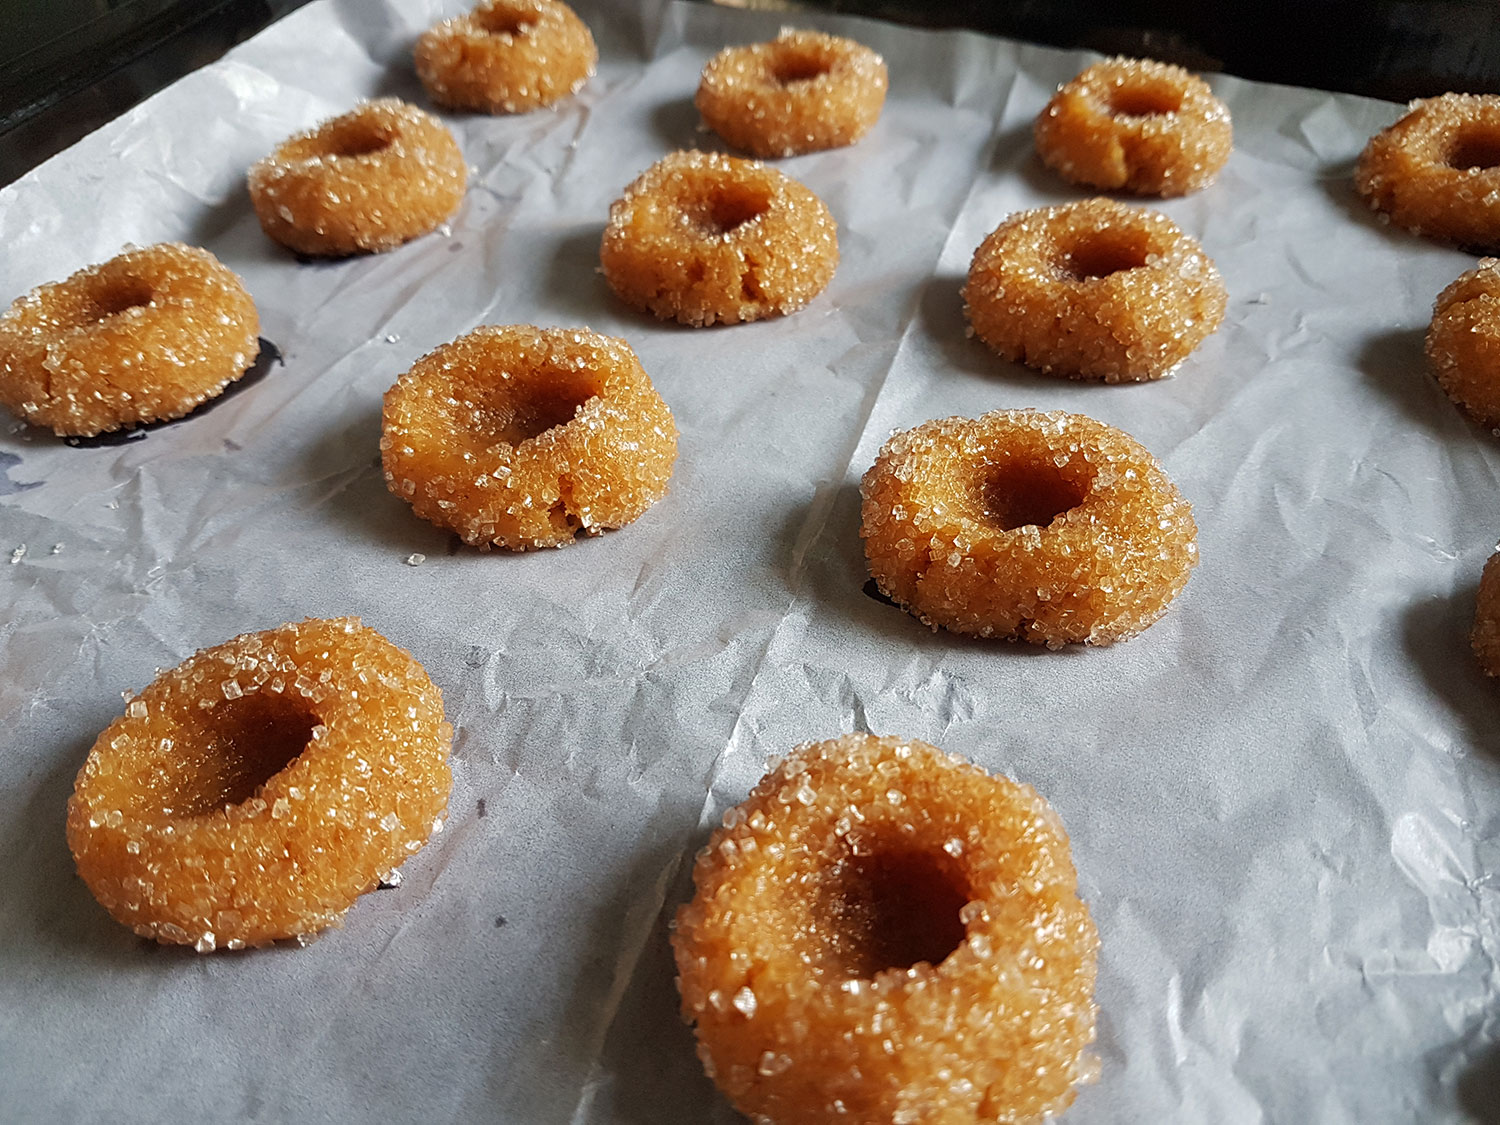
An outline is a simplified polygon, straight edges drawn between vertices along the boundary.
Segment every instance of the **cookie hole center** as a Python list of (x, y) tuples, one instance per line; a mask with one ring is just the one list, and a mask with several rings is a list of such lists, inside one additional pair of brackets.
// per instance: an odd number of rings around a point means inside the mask
[(1067, 477), (1060, 468), (1050, 462), (1011, 462), (989, 466), (981, 481), (980, 498), (985, 521), (1002, 530), (1009, 531), (1028, 526), (1047, 527), (1057, 518), (1082, 503), (1087, 493), (1086, 485)]
[(330, 155), (345, 158), (353, 158), (380, 152), (390, 147), (393, 137), (389, 130), (373, 122), (360, 120), (345, 123), (330, 139), (329, 147)]
[(1078, 281), (1100, 279), (1113, 274), (1143, 267), (1148, 264), (1148, 247), (1145, 241), (1133, 232), (1105, 229), (1093, 233), (1062, 252), (1057, 263), (1062, 273)]
[(1166, 84), (1138, 84), (1134, 83), (1113, 87), (1108, 96), (1109, 111), (1115, 116), (1138, 117), (1164, 116), (1175, 113), (1181, 109), (1183, 97), (1182, 92)]
[(196, 713), (190, 728), (176, 738), (160, 773), (166, 783), (156, 796), (176, 816), (204, 815), (248, 800), (307, 749), (319, 721), (305, 700), (295, 696), (259, 691), (217, 703)]
[(1459, 170), (1484, 170), (1500, 166), (1500, 128), (1479, 126), (1461, 130), (1454, 140), (1446, 160), (1449, 166)]
[(773, 78), (779, 85), (787, 85), (814, 80), (830, 72), (831, 66), (828, 60), (816, 55), (792, 52), (783, 52), (773, 60), (771, 69)]
[(513, 375), (479, 406), (479, 428), (494, 442), (503, 442), (516, 446), (572, 421), (580, 408), (603, 391), (600, 380), (588, 370), (542, 368), (527, 376)]
[(102, 287), (91, 295), (96, 312), (95, 321), (102, 321), (133, 308), (149, 306), (153, 299), (153, 288), (141, 278), (125, 278)]
[(887, 970), (905, 970), (923, 961), (936, 967), (964, 942), (967, 930), (960, 914), (969, 899), (968, 887), (954, 860), (945, 853), (935, 853), (905, 845), (879, 846), (866, 854), (851, 854), (838, 870), (828, 909), (827, 924), (840, 967), (850, 975), (867, 979)]
[(770, 209), (771, 200), (769, 191), (760, 185), (726, 180), (713, 186), (691, 211), (698, 226), (709, 236), (723, 236), (758, 218)]
[(517, 37), (523, 36), (530, 32), (535, 25), (535, 21), (521, 10), (498, 5), (492, 5), (478, 10), (474, 13), (475, 21), (486, 33), (497, 36), (506, 35)]

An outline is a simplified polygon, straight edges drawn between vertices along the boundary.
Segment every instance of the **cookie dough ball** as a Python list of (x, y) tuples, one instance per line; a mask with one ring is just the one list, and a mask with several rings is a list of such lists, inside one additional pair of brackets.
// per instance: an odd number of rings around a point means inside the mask
[(1448, 94), (1412, 102), (1407, 114), (1371, 139), (1358, 160), (1354, 186), (1372, 207), (1415, 234), (1488, 253), (1500, 252), (1500, 95)]
[(664, 157), (634, 181), (611, 207), (601, 246), (601, 267), (608, 284), (624, 302), (658, 316), (694, 326), (753, 321), (797, 312), (823, 290), (832, 278), (839, 260), (836, 225), (823, 202), (802, 184), (758, 162), (702, 152), (680, 152)]
[(976, 250), (963, 292), (968, 318), (976, 335), (1003, 357), (1052, 374), (1113, 383), (1157, 379), (1170, 372), (1222, 323), (1228, 297), (1217, 268), (1198, 243), (1160, 213), (1100, 198), (1077, 203), (1014, 214), (993, 231)]
[(417, 73), (429, 95), (440, 105), (452, 109), (514, 114), (546, 106), (577, 92), (594, 73), (598, 55), (591, 33), (569, 6), (556, 0), (486, 0), (468, 14), (439, 23), (420, 36), (414, 51)]
[(439, 691), (416, 660), (357, 619), (309, 620), (239, 637), (198, 653), (155, 679), (99, 737), (80, 772), (67, 811), (67, 838), (81, 876), (101, 905), (118, 921), (161, 943), (193, 945), (199, 952), (263, 945), (337, 925), (355, 900), (419, 849), (440, 826), (451, 786), (447, 757), (452, 738)]
[(83, 269), (62, 282), (44, 285), (16, 300), (0, 319), (0, 401), (30, 424), (51, 427), (60, 436), (86, 436), (185, 415), (241, 377), (259, 354), (257, 309), (240, 279), (207, 251), (171, 242), (140, 249), (130, 249), (102, 264)]
[(1479, 588), (1475, 619), (1472, 636), (1473, 649), (1485, 673), (1493, 677), (1500, 677), (1500, 552), (1490, 558), (1483, 571)]
[(1055, 813), (1035, 791), (917, 741), (855, 734), (799, 748), (766, 775), (743, 804), (729, 811), (694, 865), (695, 897), (678, 912), (673, 938), (684, 1018), (694, 1025), (705, 1070), (738, 1109), (758, 1121), (811, 1125), (829, 1122), (1019, 1122), (1051, 1117), (1073, 1101), (1075, 1084), (1092, 1078), (1097, 933), (1079, 897), (1067, 834)]
[(385, 395), (381, 449), (387, 485), (424, 519), (455, 532), (470, 546), (518, 549), (568, 546), (578, 535), (595, 536), (633, 522), (665, 494), (676, 456), (677, 431), (672, 416), (626, 341), (580, 329), (541, 329), (531, 326), (481, 327), (421, 358)]
[(1500, 261), (1484, 258), (1477, 268), (1462, 275), (1439, 295), (1426, 339), (1426, 352), (1437, 381), (1458, 406), (1475, 421), (1489, 430), (1500, 432)]
[(888, 86), (886, 65), (877, 53), (853, 40), (813, 31), (784, 29), (774, 41), (724, 49), (705, 66), (695, 102), (706, 124), (730, 144), (761, 158), (783, 157), (853, 144), (866, 134), (879, 118)]
[(388, 250), (433, 230), (457, 211), (465, 193), (467, 169), (453, 134), (435, 117), (397, 99), (387, 98), (366, 103), (307, 132), (295, 135), (250, 169), (248, 183), (254, 210), (266, 235), (298, 253), (310, 256), (340, 256)]
[(1185, 195), (1211, 184), (1232, 151), (1232, 126), (1228, 109), (1202, 80), (1179, 67), (1153, 61), (1117, 58), (1095, 64), (1061, 87), (1034, 123), (1036, 149), (1042, 161), (1072, 183), (1103, 189), (1164, 197)]
[(1197, 560), (1196, 528), (1189, 505), (1150, 453), (1125, 433), (1081, 415), (1023, 410), (933, 421), (891, 437), (862, 481), (862, 527), (870, 571), (881, 591), (929, 625), (978, 636), (1017, 639), (1056, 648), (1072, 643), (1105, 644), (1135, 636), (1157, 620), (1184, 587)]

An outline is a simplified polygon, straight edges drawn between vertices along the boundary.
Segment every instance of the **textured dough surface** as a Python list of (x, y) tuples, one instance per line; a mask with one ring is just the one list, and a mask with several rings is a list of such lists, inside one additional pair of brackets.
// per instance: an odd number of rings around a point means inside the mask
[(522, 113), (551, 104), (578, 91), (594, 73), (598, 54), (590, 31), (569, 6), (556, 0), (487, 0), (467, 14), (441, 22), (420, 36), (414, 51), (415, 68), (425, 88), (436, 103), (447, 108), (495, 113)]
[(814, 31), (785, 29), (772, 41), (724, 49), (705, 66), (694, 102), (707, 125), (732, 145), (762, 159), (788, 156), (854, 144), (870, 130), (881, 114), (888, 85), (886, 64), (877, 53), (853, 40)]
[(891, 437), (862, 481), (862, 534), (872, 577), (885, 594), (930, 625), (984, 637), (1013, 638), (1055, 647), (1078, 642), (1102, 644), (1135, 636), (1157, 620), (1185, 585), (1198, 559), (1192, 510), (1151, 454), (1127, 434), (1086, 417), (1058, 412), (996, 411), (976, 419), (950, 418), (932, 421)]
[(797, 312), (827, 286), (839, 262), (836, 224), (822, 201), (804, 185), (758, 162), (699, 152), (678, 152), (661, 159), (626, 188), (624, 195), (612, 205), (601, 245), (601, 266), (606, 280), (622, 301), (658, 316), (694, 326), (752, 321)]
[(307, 132), (294, 135), (249, 170), (248, 185), (255, 212), (266, 235), (296, 252), (311, 256), (340, 256), (388, 250), (434, 229), (458, 210), (466, 189), (467, 167), (453, 134), (435, 117), (398, 99), (388, 98), (368, 102)]
[(1433, 315), (1426, 338), (1426, 354), (1438, 382), (1458, 406), (1475, 421), (1493, 431), (1500, 432), (1500, 259), (1483, 259), (1476, 269), (1464, 273), (1442, 292), (1435, 303)]
[(158, 675), (99, 736), (78, 776), (68, 805), (67, 838), (82, 879), (115, 920), (160, 943), (193, 945), (199, 952), (261, 945), (335, 926), (356, 899), (419, 849), (440, 825), (452, 784), (447, 759), (453, 731), (444, 719), (441, 694), (416, 660), (357, 619), (308, 620), (234, 638)]
[(1108, 190), (1166, 197), (1184, 195), (1210, 185), (1228, 159), (1234, 146), (1230, 112), (1201, 79), (1179, 67), (1152, 61), (1117, 58), (1094, 64), (1059, 89), (1034, 123), (1034, 138), (1040, 159), (1070, 182)]
[(977, 247), (962, 294), (973, 332), (1004, 358), (1053, 374), (1112, 383), (1160, 378), (1180, 363), (1223, 321), (1228, 296), (1217, 268), (1198, 243), (1160, 213), (1101, 198), (1013, 214)]
[(1500, 552), (1490, 558), (1483, 571), (1479, 588), (1475, 620), (1472, 636), (1473, 649), (1485, 673), (1490, 676), (1500, 677)]
[(834, 1121), (950, 1123), (1034, 1121), (1068, 1106), (1077, 1083), (1092, 1078), (1097, 934), (1080, 899), (1066, 833), (1056, 814), (1034, 790), (917, 741), (854, 734), (798, 748), (765, 776), (742, 805), (729, 810), (694, 864), (695, 897), (678, 912), (673, 938), (684, 1018), (694, 1026), (705, 1069), (738, 1109), (757, 1120), (796, 1125)]
[(51, 427), (58, 435), (87, 436), (149, 422), (182, 417), (241, 377), (259, 353), (257, 309), (240, 279), (207, 251), (174, 242), (128, 250), (104, 263), (85, 268), (61, 282), (44, 285), (17, 299), (0, 319), (0, 401), (29, 423)]
[(1435, 98), (1413, 101), (1404, 117), (1371, 138), (1356, 164), (1355, 186), (1369, 205), (1412, 233), (1488, 253), (1500, 252), (1500, 95), (1448, 94)]
[(540, 329), (533, 326), (482, 327), (424, 356), (385, 394), (381, 448), (387, 485), (425, 520), (454, 531), (470, 546), (522, 549), (560, 546), (631, 523), (665, 494), (676, 458), (677, 430), (671, 414), (626, 341), (580, 329)]

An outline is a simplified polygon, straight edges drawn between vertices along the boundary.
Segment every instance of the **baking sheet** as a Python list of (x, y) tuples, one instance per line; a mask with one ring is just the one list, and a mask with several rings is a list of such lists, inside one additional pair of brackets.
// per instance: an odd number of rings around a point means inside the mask
[[(922, 737), (1035, 785), (1063, 815), (1101, 937), (1099, 1083), (1082, 1091), (1067, 1120), (1376, 1121), (1498, 1119), (1500, 1042), (1500, 693), (1478, 673), (1466, 646), (1477, 576), (1500, 531), (1500, 446), (1461, 418), (1423, 371), (1420, 344), (1433, 296), (1474, 259), (1382, 227), (1353, 197), (1348, 174), (1365, 137), (1400, 114), (1392, 104), (1213, 78), (1234, 113), (1237, 151), (1213, 188), (1160, 206), (1215, 256), (1232, 294), (1226, 323), (1169, 381), (1130, 388), (1066, 384), (1001, 362), (965, 336), (958, 287), (974, 245), (1011, 210), (1083, 197), (1038, 165), (1029, 120), (1089, 56), (816, 15), (800, 21), (857, 36), (890, 60), (892, 93), (879, 126), (857, 147), (782, 162), (823, 197), (840, 223), (842, 266), (825, 295), (784, 321), (699, 331), (658, 324), (617, 305), (594, 270), (607, 204), (647, 164), (678, 146), (719, 147), (690, 106), (699, 68), (723, 44), (769, 37), (780, 19), (695, 5), (580, 3), (603, 52), (598, 78), (559, 108), (512, 119), (447, 115), (475, 172), (450, 228), (384, 256), (304, 265), (261, 236), (244, 194), (243, 170), (288, 134), (380, 93), (424, 101), (409, 64), (410, 43), (456, 2), (320, 0), (0, 191), (0, 296), (11, 296), (135, 244), (174, 238), (206, 246), (246, 279), (278, 357), (254, 384), (191, 417), (124, 444), (76, 449), (18, 425), (0, 424), (0, 904), (0, 1115), (13, 1119), (730, 1122), (677, 1020), (665, 921), (687, 894), (690, 855), (776, 752), (855, 728)], [(316, 946), (206, 957), (144, 943), (108, 919), (74, 875), (61, 824), (74, 773), (120, 698), (201, 646), (303, 616), (353, 613), (412, 650), (444, 690), (457, 735), (448, 828), (405, 867), (402, 887), (369, 895)], [(1171, 612), (1140, 639), (1107, 649), (1051, 653), (936, 634), (865, 594), (856, 482), (889, 432), (933, 417), (1020, 406), (1077, 410), (1128, 430), (1153, 450), (1196, 507), (1203, 563)], [(378, 467), (379, 395), (417, 356), (479, 323), (589, 324), (629, 339), (675, 414), (683, 436), (671, 495), (630, 528), (562, 551), (513, 556), (462, 551), (386, 493)]]

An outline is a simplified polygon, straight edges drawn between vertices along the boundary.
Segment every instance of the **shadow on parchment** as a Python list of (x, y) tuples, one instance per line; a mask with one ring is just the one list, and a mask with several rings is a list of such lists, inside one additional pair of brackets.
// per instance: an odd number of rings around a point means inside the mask
[(230, 383), (216, 396), (209, 399), (184, 416), (141, 424), (130, 428), (110, 431), (87, 437), (70, 436), (57, 439), (60, 444), (77, 449), (92, 449), (118, 446), (144, 440), (152, 433), (170, 427), (190, 424), (221, 404), (248, 391), (268, 376), (274, 367), (285, 367), (281, 351), (273, 342), (262, 337), (258, 339), (260, 349), (256, 359), (239, 378)]
[(1500, 1044), (1492, 1044), (1460, 1075), (1457, 1088), (1459, 1105), (1477, 1125), (1500, 1125)]
[(1500, 764), (1500, 682), (1483, 675), (1470, 644), (1477, 594), (1477, 578), (1449, 596), (1428, 596), (1409, 606), (1402, 620), (1403, 648), (1420, 671), (1429, 688), (1458, 721), (1468, 744), (1493, 763)]
[(77, 772), (92, 746), (92, 739), (75, 744), (56, 757), (54, 767), (45, 773), (0, 845), (6, 875), (0, 886), (12, 924), (31, 928), (32, 941), (18, 943), (18, 949), (46, 950), (61, 962), (84, 962), (110, 969), (133, 964), (153, 954), (181, 952), (141, 939), (117, 923), (95, 901), (77, 872), (64, 831), (65, 811)]
[[(665, 147), (663, 154), (679, 150), (699, 150), (707, 152), (735, 152), (715, 133), (704, 126), (691, 96), (662, 102), (651, 111), (651, 122), (654, 132)], [(632, 172), (632, 178), (646, 169), (640, 168)]]
[(548, 309), (567, 314), (557, 316), (559, 323), (595, 324), (610, 314), (628, 314), (630, 310), (614, 296), (600, 272), (600, 247), (603, 231), (603, 223), (590, 223), (575, 228), (560, 239), (543, 277), (543, 299)]
[(414, 36), (408, 39), (394, 56), (401, 61), (384, 67), (370, 98), (395, 97), (424, 108), (427, 112), (443, 112), (446, 116), (450, 111), (433, 106), (416, 72), (413, 53), (418, 39)]
[(394, 553), (440, 555), (447, 550), (452, 535), (418, 518), (409, 506), (388, 490), (380, 464), (381, 399), (375, 396), (361, 406), (350, 423), (327, 431), (301, 452), (289, 473), (294, 484), (304, 486), (316, 481), (321, 487), (318, 508), (341, 533)]
[[(728, 1106), (705, 1075), (696, 1054), (693, 1034), (679, 1016), (675, 963), (669, 940), (670, 922), (679, 906), (692, 896), (691, 859), (707, 840), (707, 833), (696, 828), (676, 852), (661, 851), (639, 867), (641, 877), (658, 883), (664, 890), (663, 901), (605, 1037), (599, 1061), (604, 1078), (602, 1104), (595, 1104), (590, 1119), (630, 1125), (699, 1125), (705, 1121), (742, 1121)], [(710, 1118), (705, 1115), (707, 1107), (715, 1107)]]
[(1354, 183), (1354, 161), (1340, 161), (1324, 167), (1318, 179), (1319, 186), (1328, 198), (1338, 206), (1348, 220), (1376, 232), (1386, 241), (1398, 246), (1410, 247), (1414, 241), (1421, 242), (1420, 237), (1390, 222), (1383, 213), (1371, 208), (1356, 190)]
[[(1355, 359), (1356, 365), (1374, 387), (1395, 403), (1410, 420), (1431, 432), (1448, 433), (1455, 429), (1455, 420), (1465, 417), (1436, 382), (1430, 371), (1424, 348), (1426, 331), (1425, 327), (1394, 329), (1372, 335), (1359, 346)], [(1493, 440), (1477, 424), (1470, 422), (1476, 440), (1484, 441)]]

